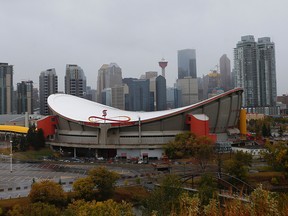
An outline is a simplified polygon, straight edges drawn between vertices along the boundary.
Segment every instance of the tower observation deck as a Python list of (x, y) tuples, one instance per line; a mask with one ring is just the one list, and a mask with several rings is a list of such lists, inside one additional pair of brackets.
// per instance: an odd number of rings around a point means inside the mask
[(161, 61), (158, 62), (160, 67), (162, 68), (162, 75), (165, 79), (165, 68), (166, 68), (168, 64), (168, 60), (167, 62), (163, 57), (161, 60)]

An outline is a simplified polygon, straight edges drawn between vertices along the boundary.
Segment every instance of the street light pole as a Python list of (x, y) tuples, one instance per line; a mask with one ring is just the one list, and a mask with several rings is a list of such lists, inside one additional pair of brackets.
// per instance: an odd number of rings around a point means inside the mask
[(13, 149), (13, 144), (12, 146), (13, 141), (11, 139), (10, 142), (10, 171), (12, 174), (12, 163)]

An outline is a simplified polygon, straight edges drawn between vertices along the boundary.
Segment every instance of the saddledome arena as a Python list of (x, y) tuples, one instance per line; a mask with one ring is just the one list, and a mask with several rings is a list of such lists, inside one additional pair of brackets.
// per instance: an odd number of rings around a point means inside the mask
[[(111, 157), (133, 158), (131, 157), (145, 158), (159, 158), (164, 154), (163, 145), (174, 139), (177, 134), (189, 131), (197, 131), (205, 135), (212, 135), (218, 140), (227, 140), (229, 136), (239, 133), (238, 127), (243, 89), (237, 88), (189, 106), (169, 110), (148, 112), (136, 112), (121, 110), (81, 98), (66, 94), (54, 94), (48, 97), (48, 105), (53, 114), (39, 121), (37, 125), (44, 129), (44, 133), (48, 139), (47, 143), (55, 150), (69, 154), (74, 157), (79, 156), (113, 158)], [(191, 121), (191, 117), (195, 117), (196, 121)]]

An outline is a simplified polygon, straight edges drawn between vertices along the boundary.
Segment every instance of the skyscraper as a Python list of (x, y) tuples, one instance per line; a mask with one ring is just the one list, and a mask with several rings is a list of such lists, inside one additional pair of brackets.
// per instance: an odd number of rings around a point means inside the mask
[(10, 114), (12, 113), (12, 109), (13, 87), (13, 67), (12, 65), (8, 65), (8, 63), (0, 63), (0, 114)]
[(42, 71), (39, 77), (39, 86), (40, 106), (40, 114), (43, 115), (49, 115), (49, 111), (47, 103), (47, 97), (48, 99), (49, 95), (54, 94), (58, 92), (58, 78), (56, 74), (56, 72), (54, 68), (43, 71)]
[(179, 50), (178, 53), (178, 79), (182, 79), (189, 76), (193, 78), (197, 78), (196, 59), (196, 53), (195, 49), (185, 49), (183, 50)]
[(234, 48), (234, 63), (235, 79), (235, 83), (236, 87), (243, 87), (244, 91), (242, 99), (242, 106), (247, 107), (254, 107), (259, 106), (260, 97), (259, 92), (259, 77), (257, 74), (257, 58), (256, 60), (257, 52), (257, 45), (252, 34), (247, 36), (242, 36), (240, 41), (237, 44), (236, 48)]
[(221, 89), (222, 87), (224, 91), (226, 91), (231, 89), (231, 67), (230, 60), (227, 56), (226, 54), (225, 54), (221, 56), (220, 61), (220, 66), (221, 84)]
[(167, 98), (166, 81), (165, 77), (164, 77), (160, 75), (156, 79), (156, 110), (166, 110), (167, 108)]
[(241, 37), (241, 41), (237, 43), (237, 45), (234, 51), (234, 63), (235, 81), (235, 85), (244, 89), (243, 99), (243, 103), (242, 103), (244, 107), (272, 107), (276, 105), (276, 98), (277, 94), (276, 83), (275, 52), (275, 46), (273, 42), (271, 42), (269, 37), (259, 38), (257, 44), (252, 35), (251, 35)]
[(66, 66), (65, 85), (65, 93), (83, 98), (86, 92), (86, 77), (81, 67), (77, 65), (67, 64)]
[(275, 57), (275, 46), (273, 42), (271, 42), (269, 37), (258, 38), (257, 51), (257, 62), (260, 86), (260, 102), (261, 106), (274, 106), (276, 105), (277, 93), (276, 78)]
[(28, 114), (33, 114), (33, 81), (22, 81), (21, 83), (17, 83), (17, 113), (19, 114), (23, 114), (26, 112), (28, 112)]
[(107, 88), (110, 88), (123, 85), (122, 84), (122, 71), (120, 67), (115, 63), (110, 63), (109, 65), (107, 64), (103, 64), (101, 68), (98, 70), (97, 85), (97, 102), (102, 103), (102, 91)]
[(129, 94), (125, 94), (125, 108), (126, 110), (135, 111), (150, 111), (154, 110), (154, 96), (153, 92), (150, 92), (150, 83), (148, 79), (142, 79), (126, 78), (122, 81), (128, 86), (129, 90)]
[(193, 104), (198, 102), (198, 80), (190, 77), (187, 77), (183, 79), (177, 79), (176, 83), (177, 87), (177, 89), (181, 91), (181, 98), (182, 106), (185, 106)]

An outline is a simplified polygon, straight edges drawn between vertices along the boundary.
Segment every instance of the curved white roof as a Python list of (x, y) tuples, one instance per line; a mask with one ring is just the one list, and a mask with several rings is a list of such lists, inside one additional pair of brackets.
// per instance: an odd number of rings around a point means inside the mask
[[(128, 111), (122, 110), (108, 106), (88, 100), (78, 97), (66, 94), (53, 94), (48, 97), (48, 104), (51, 109), (55, 112), (63, 117), (77, 121), (85, 122), (106, 123), (113, 123), (116, 121), (128, 121), (133, 122), (141, 120), (142, 121), (148, 120), (160, 117), (164, 115), (171, 114), (183, 110), (188, 107), (183, 107), (175, 109), (160, 111), (145, 112), (137, 111)], [(107, 115), (104, 118), (103, 113), (104, 109)]]
[(56, 113), (61, 116), (67, 119), (74, 121), (86, 123), (106, 123), (133, 122), (144, 121), (148, 121), (164, 117), (165, 116), (171, 116), (188, 110), (210, 102), (216, 99), (237, 91), (241, 90), (243, 89), (237, 88), (213, 97), (207, 100), (191, 105), (184, 107), (173, 109), (161, 111), (144, 112), (136, 111), (128, 111), (122, 110), (115, 108), (91, 101), (78, 97), (66, 94), (53, 94), (48, 97), (48, 104), (50, 108)]

